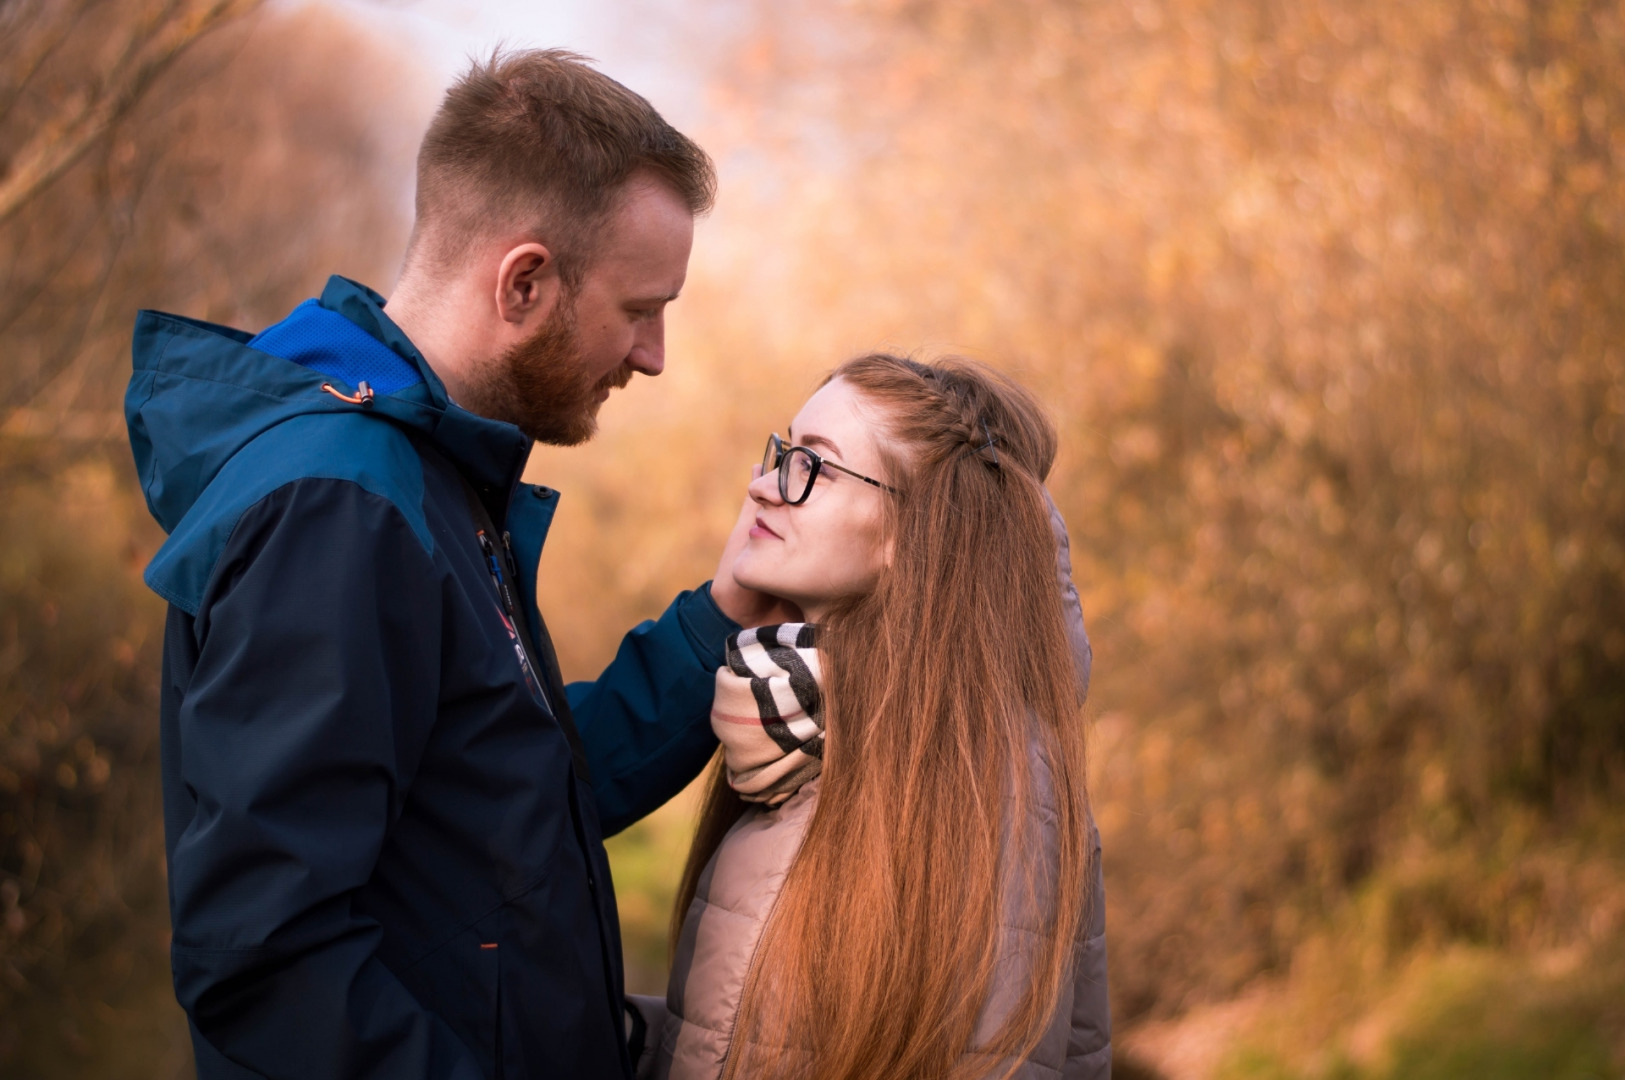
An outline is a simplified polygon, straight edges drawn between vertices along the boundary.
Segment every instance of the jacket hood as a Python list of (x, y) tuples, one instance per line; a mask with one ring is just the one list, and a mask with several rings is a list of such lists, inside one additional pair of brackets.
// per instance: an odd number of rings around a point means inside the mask
[[(532, 444), (516, 427), (474, 415), (453, 403), (421, 354), (383, 312), (383, 298), (357, 284), (335, 276), (319, 301), (304, 303), (290, 316), (258, 336), (173, 315), (142, 311), (137, 322), (133, 351), (135, 368), (126, 397), (126, 415), (138, 474), (149, 508), (169, 537), (146, 568), (144, 579), (155, 592), (189, 614), (199, 612), (219, 558), (248, 508), (286, 484), (310, 478), (353, 482), (396, 505), (428, 551), (434, 546), (424, 514), (422, 462), (413, 440), (427, 441), (475, 486), (495, 517), (503, 518)], [(373, 392), (363, 402), (357, 392), (363, 380)]]
[(126, 394), (125, 413), (138, 474), (151, 513), (167, 533), (174, 533), (224, 467), (250, 443), (289, 420), (320, 413), (357, 413), (362, 407), (322, 389), (325, 383), (353, 398), (359, 389), (349, 379), (371, 374), (379, 392), (365, 414), (425, 433), (481, 487), (508, 490), (527, 456), (531, 442), (514, 426), (479, 417), (450, 402), (442, 383), (402, 331), (384, 313), (384, 298), (360, 284), (334, 276), (318, 301), (307, 301), (292, 316), (257, 337), (235, 329), (151, 310), (138, 314), (133, 341), (134, 372)]

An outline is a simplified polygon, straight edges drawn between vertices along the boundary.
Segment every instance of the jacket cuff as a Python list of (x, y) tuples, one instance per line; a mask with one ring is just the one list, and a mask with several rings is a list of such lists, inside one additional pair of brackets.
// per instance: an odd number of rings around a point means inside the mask
[(711, 582), (707, 581), (697, 589), (681, 594), (675, 602), (679, 624), (693, 649), (704, 664), (713, 670), (725, 662), (725, 645), (728, 636), (739, 631), (743, 628), (724, 614), (711, 596)]

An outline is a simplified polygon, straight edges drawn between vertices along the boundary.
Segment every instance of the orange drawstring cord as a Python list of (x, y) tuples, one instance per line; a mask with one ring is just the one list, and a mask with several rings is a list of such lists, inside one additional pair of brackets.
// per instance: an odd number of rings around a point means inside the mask
[(321, 390), (329, 393), (340, 400), (366, 408), (370, 408), (374, 404), (375, 394), (367, 381), (361, 381), (358, 385), (358, 394), (354, 396), (343, 394), (328, 383), (321, 384)]

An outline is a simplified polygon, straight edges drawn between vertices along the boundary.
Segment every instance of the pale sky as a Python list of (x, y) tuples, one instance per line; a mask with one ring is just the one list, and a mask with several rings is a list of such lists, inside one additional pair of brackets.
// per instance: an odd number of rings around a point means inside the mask
[(647, 97), (680, 129), (694, 124), (702, 107), (703, 63), (695, 65), (691, 41), (676, 42), (677, 29), (693, 21), (694, 12), (676, 0), (364, 0), (314, 0), (399, 43), (424, 63), (426, 79), (444, 87), (465, 65), (470, 56), (487, 53), (499, 43), (517, 47), (566, 47), (591, 57), (600, 69)]

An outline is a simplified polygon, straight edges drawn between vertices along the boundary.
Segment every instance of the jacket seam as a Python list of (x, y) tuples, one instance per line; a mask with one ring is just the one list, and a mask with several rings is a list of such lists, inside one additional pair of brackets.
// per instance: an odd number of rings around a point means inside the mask
[[(155, 376), (164, 376), (180, 380), (202, 382), (214, 385), (225, 386), (233, 390), (247, 393), (277, 402), (287, 402), (293, 400), (293, 396), (286, 396), (275, 394), (259, 388), (240, 384), (221, 379), (167, 369), (151, 368)], [(169, 346), (166, 342), (164, 355), (167, 355)], [(320, 411), (341, 411), (335, 409)], [(312, 371), (316, 369), (305, 369)]]
[(385, 494), (373, 491), (352, 478), (320, 476), (298, 476), (284, 482), (240, 510), (232, 520), (223, 545), (212, 563), (196, 610), (189, 609), (185, 602), (176, 599), (149, 580), (148, 585), (162, 597), (196, 617), (202, 609), (204, 599), (212, 590), (220, 565), (220, 561), (229, 547), (242, 520), (249, 512), (292, 485), (306, 481), (323, 481), (353, 485), (363, 493), (382, 500), (401, 517), (408, 530), (431, 561), (435, 554), (433, 547), (424, 547), (406, 512), (395, 499)]
[[(284, 403), (295, 401), (307, 391), (301, 389), (298, 394), (280, 395), (262, 389), (208, 376), (153, 367), (148, 369), (155, 376), (164, 376), (180, 380), (202, 382), (252, 394), (275, 402)], [(410, 384), (388, 394), (380, 395), (381, 399), (391, 399), (402, 405), (433, 414), (437, 411), (426, 403), (396, 398), (401, 391), (423, 384), (419, 382)], [(353, 410), (331, 407), (312, 410), (312, 414), (351, 414)], [(345, 381), (336, 376), (329, 376), (315, 368), (303, 368), (322, 376), (327, 381)], [(267, 353), (265, 355), (299, 367), (304, 367), (296, 362)], [(168, 353), (169, 345), (166, 341), (164, 355)], [(149, 392), (148, 399), (153, 395)]]

